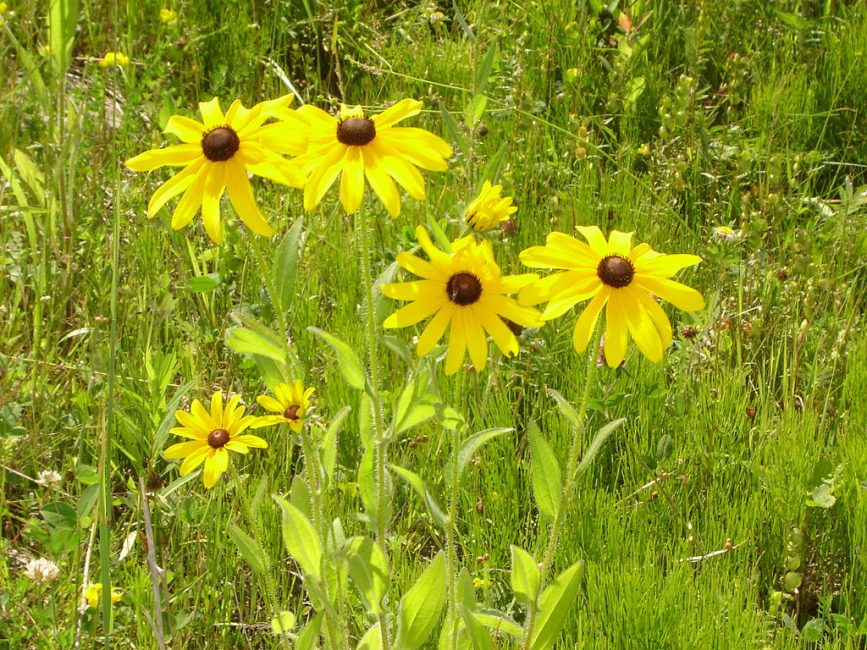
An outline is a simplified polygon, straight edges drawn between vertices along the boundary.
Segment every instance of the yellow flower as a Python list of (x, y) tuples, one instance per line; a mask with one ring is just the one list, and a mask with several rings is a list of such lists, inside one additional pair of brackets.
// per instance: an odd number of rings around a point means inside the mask
[(165, 24), (172, 24), (176, 23), (177, 19), (177, 14), (174, 10), (167, 8), (161, 8), (160, 11), (160, 20)]
[(505, 320), (524, 327), (541, 325), (538, 310), (520, 306), (514, 298), (507, 297), (539, 278), (534, 273), (503, 277), (494, 259), (490, 241), (476, 242), (471, 234), (452, 243), (453, 253), (443, 252), (434, 246), (424, 228), (420, 225), (416, 231), (417, 239), (429, 258), (429, 262), (409, 253), (400, 253), (397, 257), (398, 265), (423, 279), (414, 281), (384, 285), (381, 292), (388, 297), (411, 302), (384, 320), (385, 328), (407, 327), (433, 316), (418, 339), (417, 350), (420, 357), (428, 354), (450, 326), (450, 335), (445, 365), (446, 374), (455, 374), (462, 363), (467, 349), (474, 367), (480, 371), (485, 368), (488, 349), (485, 333), (490, 335), (503, 354), (512, 355), (518, 352), (518, 341)]
[(274, 390), (275, 397), (265, 395), (257, 397), (258, 402), (263, 408), (280, 415), (267, 415), (260, 418), (263, 422), (270, 424), (287, 423), (296, 433), (301, 431), (304, 418), (310, 406), (310, 398), (316, 388), (310, 387), (305, 390), (302, 380), (297, 380), (291, 384), (283, 383), (278, 384)]
[(221, 242), (220, 201), (226, 188), (233, 206), (243, 222), (258, 235), (271, 236), (274, 232), (255, 202), (247, 172), (290, 186), (302, 187), (306, 178), (297, 164), (278, 155), (262, 136), (263, 123), (292, 102), (292, 95), (287, 95), (278, 99), (260, 103), (248, 110), (237, 100), (223, 113), (216, 98), (199, 104), (203, 123), (181, 116), (171, 116), (164, 131), (180, 138), (183, 144), (147, 151), (126, 161), (126, 166), (136, 172), (149, 171), (162, 166), (179, 166), (185, 168), (163, 184), (150, 199), (147, 214), (152, 218), (169, 200), (184, 192), (172, 215), (171, 226), (177, 230), (187, 225), (201, 208), (204, 227), (213, 242)]
[(182, 426), (169, 429), (173, 433), (193, 440), (175, 444), (165, 449), (164, 458), (171, 460), (185, 458), (180, 468), (181, 477), (187, 475), (204, 462), (203, 482), (206, 488), (213, 487), (223, 472), (228, 468), (229, 457), (228, 450), (247, 455), (249, 448), (267, 448), (267, 442), (258, 436), (241, 433), (249, 427), (256, 428), (269, 424), (254, 416), (244, 416), (245, 407), (239, 404), (241, 395), (234, 395), (224, 407), (222, 394), (216, 391), (211, 398), (210, 414), (199, 400), (194, 400), (190, 412), (176, 410), (175, 417)]
[(490, 182), (485, 180), (480, 193), (466, 209), (464, 216), (468, 224), (477, 232), (488, 232), (500, 223), (508, 220), (510, 215), (517, 211), (517, 207), (512, 205), (512, 197), (501, 197), (502, 185), (492, 186)]
[[(98, 610), (100, 602), (103, 585), (98, 582), (92, 584), (85, 589), (85, 596), (89, 608)], [(124, 592), (119, 589), (112, 589), (111, 600), (112, 605), (120, 601)]]
[(521, 261), (529, 267), (563, 269), (562, 273), (553, 274), (522, 290), (519, 299), (522, 304), (532, 305), (549, 301), (541, 319), (549, 320), (559, 317), (577, 303), (589, 299), (588, 305), (577, 320), (573, 334), (574, 347), (579, 353), (587, 348), (602, 307), (606, 307), (605, 356), (609, 367), (617, 367), (624, 359), (630, 334), (641, 352), (652, 361), (659, 361), (672, 340), (672, 330), (668, 318), (653, 296), (660, 297), (686, 312), (704, 308), (704, 299), (698, 291), (670, 279), (679, 270), (700, 263), (701, 257), (686, 254), (666, 255), (655, 252), (645, 243), (631, 247), (632, 233), (624, 233), (614, 230), (607, 241), (597, 226), (577, 228), (589, 245), (562, 233), (555, 232), (548, 235), (546, 245), (528, 248), (520, 254)]
[(309, 179), (305, 187), (304, 200), (305, 209), (312, 210), (317, 206), (336, 179), (340, 176), (340, 199), (345, 211), (350, 214), (357, 211), (362, 202), (366, 177), (368, 183), (393, 218), (400, 214), (400, 199), (394, 180), (416, 199), (425, 199), (425, 182), (417, 167), (433, 171), (446, 171), (446, 160), (452, 153), (451, 147), (442, 139), (421, 128), (395, 128), (394, 124), (421, 111), (422, 102), (411, 99), (404, 99), (381, 113), (370, 118), (364, 117), (361, 107), (342, 106), (337, 119), (322, 110), (309, 104), (300, 107), (297, 112), (309, 122), (307, 149), (297, 160), (303, 164)]
[(728, 226), (716, 226), (713, 230), (713, 236), (717, 239), (732, 242), (736, 241), (741, 238), (742, 233), (740, 230), (736, 230)]
[(1, 16), (7, 13), (8, 9), (7, 4), (4, 2), (0, 2), (0, 16)]
[(122, 52), (107, 52), (98, 64), (102, 67), (117, 66), (126, 67), (130, 62), (129, 58)]

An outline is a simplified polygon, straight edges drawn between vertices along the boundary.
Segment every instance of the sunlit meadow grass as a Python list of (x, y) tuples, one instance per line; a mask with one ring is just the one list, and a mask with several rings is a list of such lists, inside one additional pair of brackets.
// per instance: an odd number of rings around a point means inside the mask
[[(250, 317), (288, 335), (306, 386), (316, 387), (307, 430), (320, 437), (346, 405), (328, 497), (328, 520), (339, 518), (346, 535), (370, 535), (357, 474), (371, 426), (359, 393), (347, 384), (330, 347), (308, 327), (333, 333), (364, 356), (366, 315), (355, 235), (359, 221), (343, 213), (334, 187), (314, 211), (304, 213), (302, 191), (253, 179), (254, 195), (278, 236), (258, 239), (223, 202), (224, 241), (215, 247), (197, 219), (181, 232), (169, 228), (172, 205), (146, 220), (147, 201), (169, 171), (133, 175), (121, 162), (166, 142), (161, 130), (171, 114), (195, 116), (198, 101), (254, 103), (289, 93), (334, 113), (342, 102), (378, 112), (401, 97), (422, 100), (426, 110), (411, 123), (444, 137), (455, 149), (446, 173), (426, 174), (427, 201), (401, 196), (401, 216), (393, 221), (367, 190), (364, 216), (373, 223), (372, 273), (376, 278), (416, 244), (415, 227), (436, 222), (453, 240), (462, 232), (464, 211), (486, 180), (501, 184), (519, 209), (493, 238), (503, 274), (526, 273), (517, 256), (555, 230), (575, 235), (576, 225), (630, 231), (662, 252), (700, 254), (703, 263), (677, 276), (706, 297), (706, 308), (689, 314), (666, 308), (676, 333), (661, 363), (650, 363), (631, 345), (623, 368), (594, 370), (581, 450), (601, 426), (625, 417), (578, 481), (553, 557), (553, 576), (583, 558), (586, 574), (555, 648), (864, 648), (867, 639), (867, 344), (864, 333), (867, 237), (867, 8), (860, 2), (614, 2), (382, 2), (118, 3), (0, 2), (0, 521), (0, 648), (123, 647), (287, 647), (289, 637), (272, 633), (273, 608), (294, 613), (301, 629), (312, 606), (281, 535), (281, 510), (270, 495), (304, 501), (302, 452), (287, 428), (258, 429), (270, 447), (239, 457), (211, 491), (195, 480), (178, 482), (178, 465), (163, 459), (174, 411), (218, 391), (244, 393), (249, 410), (267, 390), (256, 363), (226, 346), (227, 332)], [(462, 412), (474, 430), (511, 427), (475, 453), (459, 485), (456, 561), (469, 571), (480, 607), (500, 610), (522, 624), (527, 607), (512, 595), (510, 544), (541, 560), (549, 530), (534, 492), (532, 434), (537, 426), (564, 470), (574, 429), (549, 390), (578, 405), (584, 390), (586, 358), (573, 350), (570, 334), (581, 305), (562, 318), (521, 334), (519, 355), (507, 360), (494, 350), (487, 370), (445, 379), (441, 361), (434, 366), (445, 400)], [(447, 543), (421, 498), (394, 474), (388, 551), (393, 606)], [(416, 471), (445, 508), (451, 435), (433, 419), (391, 441), (389, 463)], [(292, 224), (304, 242), (292, 291), (280, 315), (263, 278)], [(379, 389), (390, 406), (411, 368), (395, 350), (422, 330), (388, 330), (396, 343), (378, 347)], [(107, 575), (122, 595), (109, 618), (85, 603), (84, 589)], [(266, 580), (243, 559), (233, 525), (257, 538), (269, 563)], [(345, 616), (352, 649), (373, 620), (350, 589)], [(381, 296), (374, 307), (377, 324), (401, 305)], [(110, 507), (99, 517), (100, 488), (110, 488)], [(492, 635), (494, 647), (520, 647), (511, 637)]]

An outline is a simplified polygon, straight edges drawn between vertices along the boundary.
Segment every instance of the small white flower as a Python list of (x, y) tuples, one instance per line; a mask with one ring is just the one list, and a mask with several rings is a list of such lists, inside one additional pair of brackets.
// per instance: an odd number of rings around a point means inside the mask
[(742, 231), (733, 229), (733, 228), (726, 226), (716, 226), (713, 230), (713, 234), (714, 238), (726, 241), (733, 242), (739, 240), (742, 236)]
[(24, 572), (25, 576), (35, 582), (40, 583), (55, 580), (59, 575), (60, 569), (56, 564), (49, 560), (44, 558), (31, 559), (27, 564)]
[(38, 473), (37, 479), (40, 484), (50, 487), (55, 486), (60, 484), (62, 480), (62, 476), (58, 472), (51, 470), (44, 470)]

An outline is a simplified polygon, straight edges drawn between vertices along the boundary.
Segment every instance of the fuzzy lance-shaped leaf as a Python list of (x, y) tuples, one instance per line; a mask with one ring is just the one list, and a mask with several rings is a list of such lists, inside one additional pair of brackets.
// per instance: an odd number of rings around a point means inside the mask
[(428, 490), (423, 480), (415, 473), (405, 468), (395, 465), (389, 465), (390, 470), (396, 474), (410, 485), (413, 489), (422, 499), (427, 510), (436, 524), (445, 529), (448, 522), (448, 517), (440, 507)]
[(369, 514), (371, 519), (371, 525), (375, 526), (375, 522), (378, 516), (377, 511), (377, 498), (375, 472), (375, 455), (373, 445), (370, 445), (365, 451), (359, 464), (358, 473), (358, 481), (359, 493), (362, 503)]
[(320, 628), (324, 614), (321, 612), (311, 619), (298, 635), (295, 641), (294, 650), (315, 650), (318, 646), (320, 635)]
[(337, 356), (338, 365), (345, 379), (350, 386), (357, 390), (364, 390), (366, 383), (366, 376), (362, 365), (358, 357), (352, 348), (340, 339), (316, 327), (311, 326), (306, 329), (319, 338), (320, 338), (330, 345), (334, 350)]
[(277, 635), (284, 634), (292, 630), (295, 625), (296, 619), (295, 614), (289, 611), (281, 610), (271, 621), (271, 626), (272, 634)]
[(361, 595), (369, 614), (374, 616), (384, 613), (382, 606), (382, 600), (388, 590), (389, 580), (389, 571), (386, 558), (380, 547), (369, 538), (358, 536), (347, 541), (344, 550), (350, 577)]
[(424, 370), (408, 381), (399, 398), (395, 409), (394, 421), (392, 425), (393, 434), (397, 435), (433, 418), (436, 413), (433, 403), (436, 397), (430, 389), (430, 374)]
[(576, 469), (576, 474), (580, 474), (588, 468), (609, 436), (618, 428), (626, 422), (626, 418), (620, 418), (605, 425), (598, 430), (583, 456)]
[(397, 614), (397, 632), (394, 643), (395, 650), (415, 650), (421, 647), (435, 628), (440, 618), (446, 599), (446, 566), (444, 552), (440, 551), (410, 590), (401, 599)]
[(556, 390), (550, 388), (546, 390), (550, 396), (557, 402), (557, 405), (562, 414), (576, 427), (580, 427), (582, 423), (582, 419), (572, 405)]
[(273, 360), (279, 363), (286, 363), (285, 349), (280, 345), (279, 341), (271, 332), (269, 336), (264, 336), (262, 332), (245, 327), (235, 326), (227, 330), (225, 341), (227, 346), (236, 353), (262, 356)]
[(79, 12), (79, 0), (51, 0), (49, 6), (48, 19), (50, 54), (54, 73), (59, 77), (64, 75), (70, 64)]
[(351, 406), (347, 405), (342, 408), (333, 418), (325, 434), (322, 439), (320, 450), (321, 463), (329, 484), (332, 480), (336, 463), (338, 435), (342, 427), (343, 421), (351, 410)]
[(308, 520), (312, 518), (312, 501), (310, 491), (307, 482), (299, 475), (293, 476), (289, 493), (289, 502), (297, 508)]
[(504, 433), (513, 431), (513, 428), (490, 428), (472, 435), (461, 443), (458, 454), (459, 473), (459, 477), (462, 475), (467, 465), (477, 450), (490, 440)]
[(465, 153), (470, 150), (469, 142), (461, 130), (457, 122), (453, 116), (442, 102), (440, 102), (440, 113), (445, 127), (453, 141), (457, 144), (460, 151)]
[(493, 41), (486, 52), (476, 72), (474, 88), (474, 94), (478, 95), (485, 92), (491, 74), (498, 54), (498, 49), (497, 42)]
[(260, 545), (250, 536), (240, 528), (234, 524), (230, 524), (228, 530), (230, 538), (234, 541), (244, 559), (256, 573), (265, 573), (268, 569), (268, 564), (266, 555)]
[(219, 273), (212, 273), (202, 276), (198, 276), (191, 278), (187, 281), (187, 286), (192, 292), (207, 293), (213, 291), (220, 285), (221, 277)]
[(384, 345), (396, 354), (411, 368), (415, 367), (415, 360), (412, 353), (405, 341), (401, 338), (391, 335), (383, 335), (381, 339)]
[(532, 466), (532, 481), (534, 497), (539, 511), (548, 522), (553, 522), (556, 517), (560, 505), (561, 493), (561, 473), (556, 457), (534, 421), (530, 421), (528, 428)]
[(480, 122), (487, 104), (488, 99), (486, 95), (482, 94), (477, 94), (472, 99), (465, 112), (465, 119), (467, 124), (470, 128), (475, 129), (479, 122)]
[(320, 579), (322, 554), (321, 542), (313, 526), (304, 514), (292, 504), (278, 495), (272, 495), (274, 499), (282, 509), (282, 528), (284, 543), (287, 551), (298, 563), (305, 575), (306, 579), (312, 578), (317, 581)]
[(152, 456), (157, 456), (164, 447), (169, 434), (169, 429), (173, 427), (175, 422), (175, 411), (178, 409), (180, 402), (188, 392), (194, 383), (189, 381), (178, 388), (166, 408), (166, 413), (154, 434), (151, 449)]
[(517, 600), (532, 608), (536, 608), (536, 602), (541, 584), (541, 573), (535, 559), (526, 551), (515, 545), (511, 545), (511, 586)]
[(563, 572), (549, 585), (545, 589), (540, 597), (539, 610), (531, 637), (530, 650), (548, 650), (552, 648), (564, 625), (569, 611), (575, 602), (584, 572), (584, 561), (580, 560)]
[(502, 143), (494, 155), (489, 158), (485, 165), (479, 178), (483, 180), (489, 180), (493, 183), (498, 176), (501, 168), (507, 146), (510, 143), (507, 141)]
[(355, 650), (381, 650), (382, 646), (382, 632), (379, 621), (368, 629), (360, 640)]
[(503, 613), (495, 610), (486, 610), (475, 611), (474, 617), (486, 627), (497, 632), (508, 634), (518, 640), (523, 639), (523, 627)]
[(483, 624), (476, 618), (473, 612), (461, 603), (457, 603), (457, 608), (464, 623), (465, 627), (464, 629), (466, 637), (470, 640), (471, 646), (473, 650), (491, 650), (493, 646), (490, 635)]
[(277, 303), (276, 308), (284, 312), (290, 309), (295, 292), (298, 265), (304, 243), (303, 235), (304, 219), (299, 216), (290, 228), (279, 245), (272, 263), (271, 274), (276, 293), (274, 299)]

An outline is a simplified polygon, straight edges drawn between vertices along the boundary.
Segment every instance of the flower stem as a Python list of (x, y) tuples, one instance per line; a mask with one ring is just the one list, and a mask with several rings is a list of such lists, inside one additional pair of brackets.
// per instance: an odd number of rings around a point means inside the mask
[[(547, 543), (544, 552), (541, 567), (540, 594), (544, 591), (547, 580), (550, 576), (554, 553), (557, 547), (560, 533), (573, 498), (577, 482), (577, 471), (584, 432), (586, 428), (586, 414), (590, 393), (593, 383), (599, 350), (600, 337), (596, 335), (592, 340), (587, 357), (584, 389), (578, 409), (578, 424), (574, 427), (566, 474), (566, 481), (559, 507), (554, 522), (550, 525)], [(536, 607), (531, 607), (525, 623), (523, 650), (529, 650), (536, 618)]]
[[(385, 471), (388, 460), (388, 450), (384, 427), (384, 417), (381, 400), (377, 329), (376, 329), (372, 274), (371, 269), (371, 243), (372, 233), (366, 213), (362, 207), (358, 211), (357, 227), (360, 231), (360, 267), (365, 295), (364, 305), (369, 372), (369, 387), (373, 405), (375, 482), (377, 506), (375, 515), (376, 531), (376, 541), (388, 561), (389, 555), (387, 545), (388, 522), (385, 515), (387, 506), (386, 483)], [(380, 614), (379, 619), (383, 650), (389, 650), (390, 644), (385, 614)]]
[[(457, 556), (457, 521), (459, 494), (459, 453), (463, 430), (462, 426), (457, 426), (452, 430), (451, 441), (450, 475), (448, 481), (448, 519), (446, 529), (446, 573), (447, 595), (447, 610), (446, 619), (449, 637), (447, 647), (453, 650), (457, 649), (457, 636), (455, 632), (458, 616), (457, 607), (459, 570)], [(465, 382), (466, 374), (462, 372), (460, 381), (455, 381), (453, 403), (456, 410), (461, 413), (465, 391)]]

